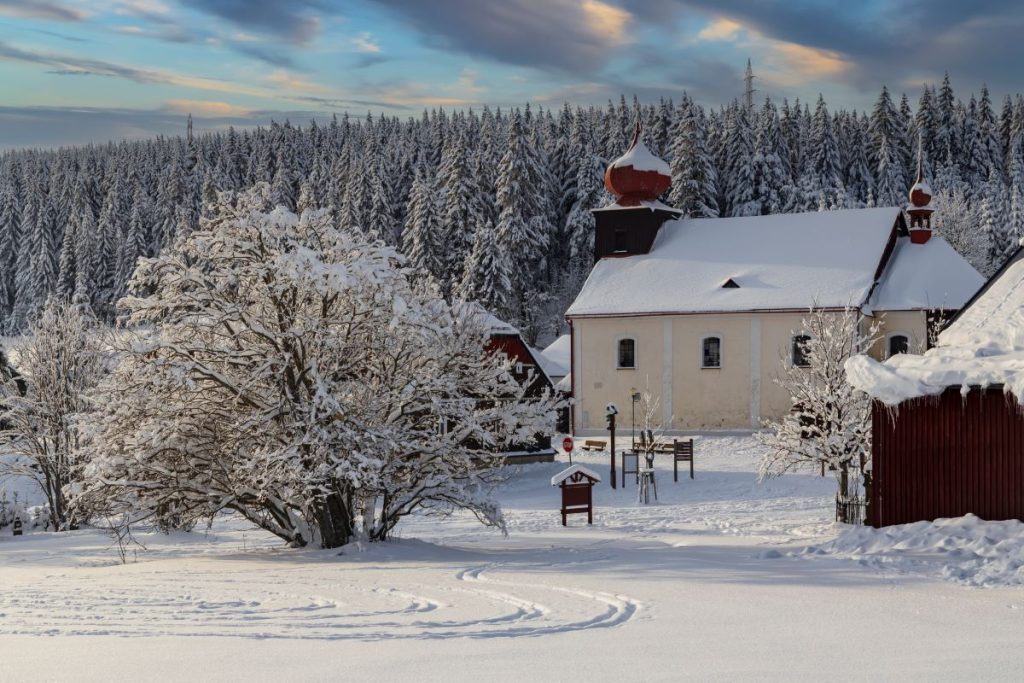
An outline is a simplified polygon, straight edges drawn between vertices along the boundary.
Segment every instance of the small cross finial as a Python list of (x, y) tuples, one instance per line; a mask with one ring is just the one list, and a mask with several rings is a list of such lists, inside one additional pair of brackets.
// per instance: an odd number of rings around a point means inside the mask
[(918, 134), (917, 167), (917, 177), (916, 182), (919, 183), (923, 182), (924, 177), (923, 176), (923, 135), (920, 130)]
[(638, 114), (635, 124), (635, 128), (632, 140), (629, 146), (629, 150), (633, 148), (637, 145), (640, 140), (642, 129), (641, 122)]

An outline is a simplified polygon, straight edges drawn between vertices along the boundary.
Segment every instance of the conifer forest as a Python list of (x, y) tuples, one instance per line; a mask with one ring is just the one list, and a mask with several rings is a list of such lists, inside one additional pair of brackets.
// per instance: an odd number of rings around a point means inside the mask
[(335, 222), (358, 227), (371, 238), (398, 248), (418, 275), (433, 280), (445, 297), (474, 300), (520, 328), (532, 343), (550, 339), (564, 330), (563, 314), (592, 266), (593, 218), (589, 211), (611, 201), (602, 184), (605, 166), (625, 151), (639, 118), (647, 147), (671, 164), (673, 184), (664, 201), (693, 218), (827, 210), (850, 207), (903, 205), (917, 173), (919, 148), (924, 175), (935, 191), (936, 229), (981, 272), (989, 275), (1015, 249), (1024, 227), (1024, 96), (993, 103), (985, 86), (965, 99), (955, 94), (949, 79), (923, 88), (916, 101), (882, 88), (871, 111), (831, 110), (824, 98), (705, 107), (683, 96), (653, 104), (623, 98), (604, 107), (523, 108), (424, 112), (420, 118), (338, 116), (326, 122), (283, 122), (251, 130), (226, 129), (193, 134), (183, 120), (181, 136), (60, 149), (6, 151), (0, 158), (0, 332), (21, 333), (50, 296), (87, 304), (104, 321), (117, 321), (116, 305), (138, 261), (193, 232), (219, 193), (267, 183), (273, 203), (295, 211), (325, 207)]

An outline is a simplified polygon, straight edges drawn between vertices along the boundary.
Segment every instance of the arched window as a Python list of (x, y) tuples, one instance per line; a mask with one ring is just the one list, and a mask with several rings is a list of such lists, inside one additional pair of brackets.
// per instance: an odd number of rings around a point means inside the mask
[(620, 369), (634, 369), (636, 366), (636, 343), (634, 338), (623, 338), (618, 341), (617, 356), (617, 367)]
[(810, 363), (807, 357), (807, 345), (811, 338), (808, 334), (799, 334), (792, 337), (792, 352), (791, 350), (792, 364), (796, 367), (809, 367)]
[(895, 333), (888, 336), (888, 357), (909, 352), (909, 337), (902, 333)]
[(721, 368), (721, 338), (716, 336), (703, 337), (702, 344), (701, 368)]

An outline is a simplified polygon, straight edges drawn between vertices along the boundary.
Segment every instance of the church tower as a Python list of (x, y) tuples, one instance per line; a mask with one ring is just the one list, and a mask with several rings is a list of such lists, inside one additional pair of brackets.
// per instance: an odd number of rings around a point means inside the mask
[(906, 210), (910, 218), (909, 233), (913, 244), (924, 244), (931, 238), (931, 231), (930, 218), (935, 208), (931, 206), (932, 190), (924, 179), (921, 139), (919, 135), (918, 154), (917, 178), (909, 193), (909, 201)]
[(649, 252), (659, 229), (664, 222), (680, 217), (681, 212), (666, 206), (657, 199), (669, 189), (671, 182), (671, 170), (667, 163), (650, 152), (642, 140), (642, 129), (638, 119), (632, 141), (626, 153), (610, 164), (605, 173), (605, 188), (617, 198), (613, 204), (593, 211), (595, 218), (595, 261), (605, 257), (622, 257)]

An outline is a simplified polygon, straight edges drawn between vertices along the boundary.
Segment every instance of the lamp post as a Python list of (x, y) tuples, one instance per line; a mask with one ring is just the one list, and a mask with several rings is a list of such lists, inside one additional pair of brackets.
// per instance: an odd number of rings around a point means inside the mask
[(636, 449), (635, 430), (635, 410), (636, 404), (640, 397), (640, 393), (634, 388), (630, 388), (631, 406), (631, 414), (632, 436), (632, 447)]
[(614, 403), (609, 403), (606, 408), (606, 415), (607, 425), (610, 435), (610, 441), (609, 445), (610, 451), (610, 483), (612, 488), (616, 489), (616, 466), (615, 443), (615, 418), (619, 411), (617, 407)]

